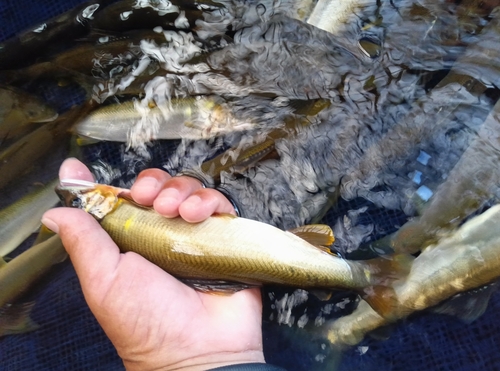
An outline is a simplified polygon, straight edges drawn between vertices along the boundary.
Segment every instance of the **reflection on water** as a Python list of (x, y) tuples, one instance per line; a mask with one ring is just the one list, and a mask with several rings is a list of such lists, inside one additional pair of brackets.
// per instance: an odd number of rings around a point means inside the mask
[[(475, 216), (496, 204), (500, 196), (498, 87), (500, 83), (499, 27), (498, 1), (344, 1), (340, 7), (335, 1), (221, 1), (213, 2), (176, 2), (120, 1), (96, 8), (81, 5), (67, 17), (1, 46), (1, 68), (0, 81), (44, 98), (48, 105), (34, 106), (33, 117), (57, 107), (60, 115), (72, 105), (91, 100), (93, 113), (83, 115), (73, 130), (81, 147), (72, 145), (72, 152), (86, 160), (100, 180), (128, 187), (142, 168), (157, 167), (196, 176), (234, 198), (243, 216), (287, 229), (321, 221), (333, 227), (337, 242), (332, 246), (341, 256), (352, 259), (365, 259), (393, 253), (423, 254), (415, 262), (425, 261), (432, 248)], [(390, 323), (352, 293), (339, 293), (325, 302), (299, 289), (264, 288), (264, 336), (268, 360), (292, 370), (351, 369), (403, 369), (401, 363), (384, 359), (386, 342), (369, 340), (345, 351), (343, 360), (338, 349), (332, 349), (323, 331), (326, 323), (336, 327), (357, 315), (371, 317), (376, 327)], [(413, 331), (427, 334), (418, 326), (437, 326), (434, 317), (423, 317), (390, 333), (379, 329), (378, 338), (401, 339), (399, 347), (409, 347), (415, 360), (424, 356), (407, 341)], [(26, 117), (24, 104), (8, 105), (5, 99), (0, 105), (1, 120), (10, 125), (2, 141), (2, 163), (14, 163), (18, 158), (6, 150), (14, 142), (11, 117)], [(25, 182), (45, 180), (56, 174), (59, 158), (52, 160), (52, 170), (24, 172)], [(455, 270), (452, 260), (448, 261), (457, 281), (472, 272)], [(492, 281), (476, 273), (474, 287), (480, 287)], [(10, 184), (5, 204), (19, 192)], [(425, 300), (438, 286), (432, 286), (418, 295)], [(483, 290), (483, 303), (488, 301), (492, 290)], [(440, 260), (449, 256), (437, 249)]]

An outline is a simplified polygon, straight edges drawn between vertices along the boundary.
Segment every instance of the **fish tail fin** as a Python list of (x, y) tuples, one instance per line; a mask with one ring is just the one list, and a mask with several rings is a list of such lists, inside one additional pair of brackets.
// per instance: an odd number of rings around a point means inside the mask
[(360, 295), (370, 306), (375, 311), (383, 318), (391, 322), (397, 320), (401, 314), (403, 308), (399, 302), (396, 293), (392, 287), (378, 285), (376, 286), (372, 286), (366, 289)]
[(0, 309), (0, 337), (5, 335), (18, 334), (29, 332), (37, 330), (40, 326), (31, 319), (30, 315), (35, 303), (30, 301), (29, 303), (15, 304), (8, 304), (1, 308)]
[(413, 262), (415, 258), (409, 254), (398, 254), (400, 253), (369, 260), (365, 262), (367, 266), (370, 285), (366, 287), (360, 292), (360, 296), (382, 317), (389, 320), (398, 318), (406, 311), (400, 303), (394, 288), (394, 283), (404, 281), (410, 272)]
[(399, 253), (388, 255), (364, 261), (363, 264), (368, 279), (373, 285), (390, 286), (395, 281), (403, 279), (409, 274), (415, 258), (409, 254)]

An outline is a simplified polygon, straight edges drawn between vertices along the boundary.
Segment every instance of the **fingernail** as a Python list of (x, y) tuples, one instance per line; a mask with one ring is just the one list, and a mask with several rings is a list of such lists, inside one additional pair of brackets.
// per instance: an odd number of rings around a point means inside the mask
[(188, 199), (184, 201), (184, 204), (188, 204), (191, 208), (198, 207), (202, 203), (202, 199), (198, 196), (197, 195), (193, 195), (188, 198)]
[(139, 180), (140, 187), (143, 188), (148, 188), (154, 191), (158, 190), (160, 187), (160, 185), (157, 179), (152, 177), (144, 177)]
[(51, 219), (44, 217), (41, 221), (47, 228), (51, 230), (55, 233), (57, 234), (59, 231), (59, 226)]
[(154, 207), (156, 211), (163, 215), (168, 216), (172, 214), (173, 211), (175, 213), (173, 205), (177, 205), (178, 201), (176, 198), (170, 197), (163, 197), (161, 198), (157, 198), (154, 202)]

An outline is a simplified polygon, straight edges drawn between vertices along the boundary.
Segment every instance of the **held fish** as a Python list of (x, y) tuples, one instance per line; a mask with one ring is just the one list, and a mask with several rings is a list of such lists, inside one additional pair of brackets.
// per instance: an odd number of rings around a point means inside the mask
[(54, 180), (45, 186), (30, 193), (11, 205), (8, 206), (0, 211), (0, 257), (6, 256), (17, 247), (38, 228), (43, 213), (57, 204), (59, 200), (53, 191), (58, 181)]
[[(371, 286), (387, 284), (389, 276), (400, 269), (397, 259), (376, 259), (369, 261), (348, 261), (328, 253), (320, 245), (326, 246), (333, 242), (333, 236), (329, 227), (320, 225), (306, 226), (290, 232), (285, 232), (267, 224), (230, 215), (213, 216), (200, 223), (189, 223), (180, 218), (166, 219), (152, 209), (139, 206), (130, 201), (128, 190), (76, 180), (63, 180), (56, 190), (66, 206), (81, 208), (95, 217), (123, 252), (134, 251), (171, 274), (201, 289), (205, 286), (209, 291), (226, 286), (226, 290), (233, 291), (249, 286), (259, 286), (263, 284), (277, 284), (312, 289), (351, 289), (362, 293), (366, 289), (365, 300), (372, 301)], [(239, 284), (238, 288), (231, 287), (235, 283)], [(303, 239), (308, 238), (314, 245)]]
[[(500, 278), (500, 233), (498, 227), (500, 220), (500, 205), (495, 205), (484, 213), (468, 221), (449, 237), (444, 238), (435, 245), (427, 247), (414, 261), (410, 274), (404, 279), (397, 281), (393, 284), (393, 311), (389, 313), (378, 313), (365, 303), (361, 302), (357, 309), (351, 314), (331, 323), (327, 329), (327, 335), (332, 344), (343, 345), (354, 345), (361, 341), (366, 333), (379, 327), (386, 325), (403, 318), (414, 312), (435, 306), (445, 300), (459, 293), (486, 285)], [(483, 311), (485, 306), (480, 306)]]

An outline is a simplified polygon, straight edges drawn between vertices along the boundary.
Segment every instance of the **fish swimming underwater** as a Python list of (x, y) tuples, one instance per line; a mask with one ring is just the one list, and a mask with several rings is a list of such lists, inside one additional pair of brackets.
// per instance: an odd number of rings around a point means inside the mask
[(435, 242), (439, 235), (455, 228), (471, 215), (490, 201), (498, 198), (500, 179), (500, 172), (497, 165), (500, 158), (499, 152), (500, 144), (497, 132), (500, 118), (500, 102), (497, 102), (493, 109), (479, 130), (476, 137), (468, 147), (455, 167), (451, 170), (446, 179), (438, 188), (426, 206), (421, 216), (413, 219), (404, 225), (391, 237), (390, 246), (396, 251), (414, 253)]
[(56, 111), (37, 98), (19, 89), (13, 87), (0, 85), (0, 141), (7, 138), (15, 137), (32, 128), (37, 128), (28, 124), (37, 123), (42, 123), (52, 121), (56, 119), (58, 115)]
[(51, 234), (53, 236), (46, 240), (35, 245), (7, 263), (0, 257), (0, 304), (0, 337), (9, 334), (28, 332), (34, 330), (39, 327), (29, 318), (29, 313), (34, 303), (14, 304), (17, 299), (31, 288), (53, 265), (62, 261), (68, 256), (63, 246), (59, 236)]
[(58, 198), (54, 195), (53, 190), (56, 185), (56, 181), (53, 181), (42, 187), (28, 194), (16, 202), (0, 210), (0, 257), (6, 256), (31, 235), (40, 224), (41, 218), (44, 212), (58, 203)]
[(395, 303), (393, 312), (382, 315), (374, 311), (367, 303), (361, 302), (357, 309), (351, 314), (332, 322), (326, 331), (329, 339), (333, 344), (342, 345), (354, 345), (361, 341), (368, 332), (406, 317), (414, 312), (432, 307), (459, 293), (486, 285), (496, 280), (500, 275), (500, 235), (498, 227), (500, 220), (500, 205), (495, 205), (480, 215), (475, 217), (464, 224), (453, 235), (442, 239), (436, 244), (428, 247), (415, 259), (410, 273), (406, 278), (396, 281), (393, 285), (394, 290), (393, 297)]
[[(139, 206), (131, 201), (128, 190), (76, 180), (63, 180), (56, 190), (66, 206), (81, 208), (95, 217), (123, 252), (134, 251), (171, 274), (198, 289), (210, 291), (236, 291), (246, 287), (267, 284), (277, 284), (312, 289), (348, 289), (357, 291), (368, 301), (374, 299), (371, 295), (373, 286), (385, 285), (404, 263), (397, 259), (380, 258), (368, 261), (348, 261), (326, 252), (324, 248), (314, 246), (327, 246), (333, 242), (333, 235), (327, 226), (319, 225), (306, 226), (290, 232), (285, 232), (267, 224), (230, 215), (219, 215), (213, 216), (200, 223), (189, 223), (180, 218), (167, 219), (150, 208)], [(312, 244), (300, 237), (308, 238)]]
[(159, 139), (204, 139), (234, 131), (239, 131), (252, 128), (252, 123), (238, 120), (215, 97), (206, 97), (198, 99), (190, 98), (174, 99), (170, 102), (158, 105), (154, 104), (143, 108), (138, 101), (129, 101), (119, 104), (114, 104), (97, 109), (77, 123), (73, 129), (76, 134), (83, 137), (98, 140), (125, 142), (134, 142), (136, 136), (145, 136), (144, 141)]
[(0, 152), (0, 189), (11, 182), (15, 181), (33, 167), (35, 160), (40, 160), (56, 149), (62, 148), (68, 144), (70, 136), (68, 132), (70, 126), (90, 109), (91, 103), (78, 107), (74, 107), (60, 115), (57, 119), (52, 122), (45, 124), (29, 134), (21, 138)]

